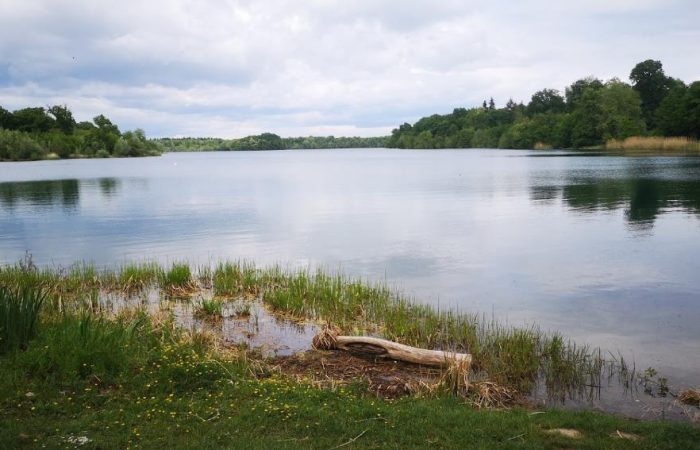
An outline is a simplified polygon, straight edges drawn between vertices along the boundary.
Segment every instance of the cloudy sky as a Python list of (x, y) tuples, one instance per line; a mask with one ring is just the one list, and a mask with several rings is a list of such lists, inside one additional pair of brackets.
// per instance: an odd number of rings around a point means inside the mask
[(124, 129), (143, 127), (149, 136), (205, 136), (238, 137), (270, 130), (283, 136), (304, 135), (383, 135), (404, 121), (412, 122), (422, 116), (476, 105), (492, 95), (500, 106), (510, 98), (527, 102), (533, 92), (546, 86), (559, 89), (586, 75), (626, 78), (635, 63), (650, 58), (662, 60), (667, 74), (689, 81), (700, 79), (700, 4), (695, 0), (572, 0), (568, 1), (372, 0), (261, 1), (209, 0), (0, 0), (0, 105), (11, 110), (26, 106), (68, 104), (79, 121), (104, 112)]

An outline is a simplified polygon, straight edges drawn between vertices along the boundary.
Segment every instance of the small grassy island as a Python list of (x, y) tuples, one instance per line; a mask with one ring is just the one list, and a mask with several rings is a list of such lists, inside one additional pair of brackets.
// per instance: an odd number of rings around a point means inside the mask
[[(194, 269), (187, 265), (130, 264), (114, 270), (101, 270), (81, 264), (67, 269), (38, 269), (28, 260), (0, 270), (0, 447), (171, 448), (631, 448), (691, 448), (700, 442), (700, 427), (678, 422), (640, 422), (595, 412), (548, 409), (529, 404), (525, 396), (539, 381), (553, 397), (581, 394), (610, 376), (625, 380), (631, 376), (624, 362), (535, 329), (508, 328), (479, 316), (440, 311), (407, 300), (387, 287), (318, 272), (260, 269), (245, 263), (226, 263)], [(422, 369), (415, 366), (328, 351), (310, 350), (285, 356), (270, 356), (243, 341), (233, 342), (233, 335), (251, 336), (264, 326), (293, 325), (300, 334), (329, 325), (347, 334), (373, 335), (424, 348), (470, 352), (473, 357), (471, 368)], [(254, 327), (227, 334), (224, 319)], [(692, 401), (694, 391), (683, 393)]]
[(147, 139), (143, 130), (121, 132), (118, 127), (103, 115), (96, 116), (92, 122), (76, 122), (72, 113), (67, 106), (56, 105), (48, 108), (38, 107), (23, 108), (12, 112), (0, 107), (0, 161), (18, 161), (73, 158), (94, 158), (154, 156), (160, 155), (161, 149), (157, 143)]

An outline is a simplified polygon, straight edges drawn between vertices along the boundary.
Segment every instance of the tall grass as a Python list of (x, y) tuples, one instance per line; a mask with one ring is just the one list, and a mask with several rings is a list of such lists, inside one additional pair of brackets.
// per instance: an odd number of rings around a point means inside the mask
[(0, 287), (0, 354), (17, 349), (25, 349), (29, 341), (35, 336), (38, 316), (47, 294), (43, 289), (30, 286), (20, 286), (15, 288)]
[(700, 141), (686, 137), (649, 137), (635, 136), (620, 140), (611, 140), (607, 141), (605, 148), (609, 150), (620, 150), (625, 152), (640, 153), (682, 154), (685, 153), (700, 153)]
[(144, 289), (153, 285), (164, 278), (163, 270), (157, 263), (149, 262), (150, 263), (132, 264), (128, 264), (122, 267), (116, 277), (113, 277), (114, 288), (125, 291), (134, 291)]
[(492, 318), (450, 310), (440, 310), (404, 297), (384, 284), (370, 283), (320, 271), (312, 272), (307, 270), (285, 271), (277, 267), (258, 269), (252, 264), (240, 262), (223, 262), (212, 269), (208, 267), (194, 275), (187, 264), (174, 264), (167, 270), (154, 263), (128, 265), (117, 270), (98, 272), (86, 267), (66, 272), (46, 270), (42, 272), (26, 273), (15, 268), (0, 268), (0, 281), (14, 280), (52, 286), (52, 292), (60, 292), (63, 304), (72, 302), (78, 305), (74, 310), (84, 307), (87, 294), (91, 311), (98, 312), (95, 286), (127, 292), (148, 287), (162, 287), (167, 292), (174, 287), (211, 286), (217, 298), (202, 302), (197, 313), (201, 316), (222, 316), (222, 303), (227, 297), (256, 296), (273, 309), (281, 313), (315, 321), (331, 322), (347, 334), (371, 334), (418, 347), (472, 353), (474, 376), (496, 382), (522, 392), (529, 392), (541, 378), (554, 395), (569, 393), (586, 385), (598, 385), (604, 368), (609, 371), (614, 361), (604, 359), (599, 350), (574, 344), (557, 335), (549, 335), (535, 327), (519, 328), (504, 326)]
[(174, 263), (169, 270), (165, 271), (164, 270), (160, 271), (160, 287), (169, 290), (182, 292), (192, 288), (194, 285), (194, 280), (192, 276), (191, 270), (189, 265), (184, 263)]

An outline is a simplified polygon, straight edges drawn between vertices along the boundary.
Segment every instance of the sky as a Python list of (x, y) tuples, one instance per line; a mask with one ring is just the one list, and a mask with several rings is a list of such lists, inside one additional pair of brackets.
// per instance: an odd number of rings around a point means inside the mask
[(103, 113), (124, 129), (143, 128), (150, 137), (210, 136), (232, 138), (272, 131), (284, 137), (305, 135), (384, 136), (403, 122), (413, 122), (426, 115), (451, 112), (456, 107), (474, 107), (492, 96), (500, 107), (510, 98), (527, 103), (533, 93), (545, 87), (562, 90), (576, 80), (592, 74), (605, 80), (614, 77), (626, 80), (634, 64), (647, 59), (661, 60), (668, 75), (687, 81), (700, 80), (700, 4), (695, 0), (570, 0), (566, 1), (374, 0), (260, 1), (198, 0), (0, 0), (0, 106), (10, 110), (31, 106), (66, 104), (80, 122)]

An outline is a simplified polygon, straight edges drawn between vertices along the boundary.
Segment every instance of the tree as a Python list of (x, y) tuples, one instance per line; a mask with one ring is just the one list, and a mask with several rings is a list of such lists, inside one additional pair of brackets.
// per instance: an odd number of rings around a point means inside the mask
[(700, 139), (700, 81), (694, 81), (689, 87), (686, 96), (690, 135)]
[(9, 129), (11, 123), (12, 117), (12, 113), (5, 109), (0, 106), (0, 129)]
[(565, 111), (566, 107), (564, 99), (556, 89), (544, 89), (534, 93), (527, 107), (527, 113), (531, 115), (543, 113), (561, 113)]
[(602, 113), (602, 121), (600, 125), (600, 131), (603, 141), (610, 139), (624, 139), (628, 137), (643, 134), (645, 129), (645, 124), (642, 118), (641, 103), (639, 95), (631, 86), (616, 79), (613, 79), (606, 83), (601, 95), (600, 102)]
[(24, 108), (13, 112), (12, 116), (10, 129), (14, 129), (19, 131), (23, 131), (33, 133), (40, 133), (49, 131), (54, 126), (54, 119), (47, 115), (45, 109), (41, 107), (35, 107), (33, 108)]
[(603, 111), (601, 107), (601, 89), (591, 88), (583, 90), (580, 98), (576, 101), (576, 106), (571, 116), (573, 124), (571, 131), (571, 145), (576, 148), (598, 145), (602, 143), (602, 134), (600, 129), (600, 125), (603, 120)]
[(47, 109), (48, 114), (52, 115), (55, 121), (55, 125), (62, 131), (66, 134), (71, 134), (76, 126), (76, 122), (70, 110), (64, 105), (55, 105)]
[(491, 110), (495, 110), (495, 102), (492, 96), (489, 101), (488, 109)]
[(655, 118), (655, 113), (661, 102), (672, 86), (673, 80), (664, 74), (662, 62), (650, 59), (639, 63), (632, 69), (629, 77), (633, 84), (634, 88), (639, 94), (641, 98), (641, 105), (644, 118), (648, 129), (652, 129), (656, 127)]
[(669, 91), (659, 105), (655, 114), (655, 121), (658, 131), (665, 136), (679, 136), (688, 135), (692, 133), (689, 114), (688, 89), (683, 83), (676, 83)]
[(603, 83), (599, 79), (592, 77), (588, 77), (576, 81), (570, 86), (565, 89), (565, 95), (567, 107), (569, 111), (573, 111), (582, 97), (585, 91), (591, 89), (603, 89)]

